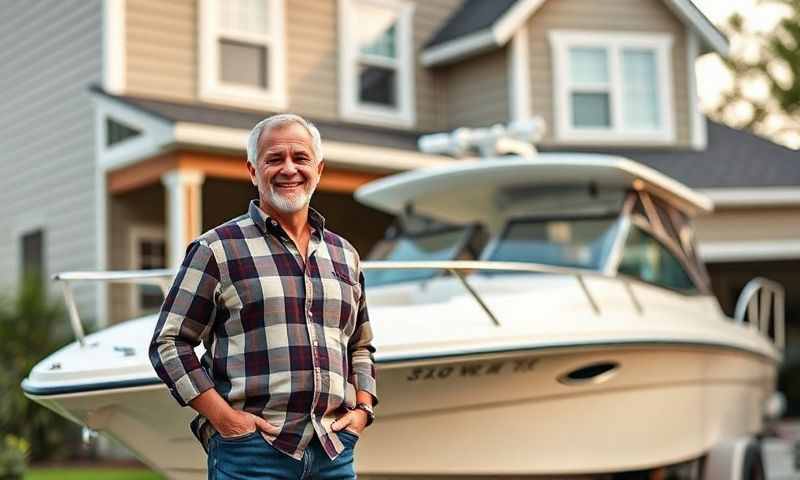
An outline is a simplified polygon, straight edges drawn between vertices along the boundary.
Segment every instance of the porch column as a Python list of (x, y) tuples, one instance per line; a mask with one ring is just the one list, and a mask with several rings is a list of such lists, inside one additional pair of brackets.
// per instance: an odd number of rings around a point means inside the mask
[(202, 184), (204, 180), (204, 175), (201, 171), (180, 169), (169, 171), (161, 176), (162, 182), (166, 188), (167, 250), (167, 268), (177, 268), (182, 262), (187, 245), (202, 233)]

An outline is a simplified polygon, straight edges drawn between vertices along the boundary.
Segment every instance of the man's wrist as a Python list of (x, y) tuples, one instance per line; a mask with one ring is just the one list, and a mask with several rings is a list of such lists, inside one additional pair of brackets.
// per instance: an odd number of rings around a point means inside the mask
[(371, 405), (367, 403), (363, 402), (358, 402), (354, 408), (354, 410), (359, 410), (363, 412), (366, 416), (366, 426), (370, 426), (374, 422), (375, 416), (374, 411)]

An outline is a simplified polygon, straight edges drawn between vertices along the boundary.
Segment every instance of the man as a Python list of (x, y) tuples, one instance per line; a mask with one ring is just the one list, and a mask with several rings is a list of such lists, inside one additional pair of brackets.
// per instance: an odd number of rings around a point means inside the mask
[[(163, 305), (150, 347), (150, 357), (156, 372), (182, 406), (189, 405), (199, 413), (190, 427), (208, 453), (209, 478), (353, 479), (353, 450), (359, 434), (373, 420), (372, 405), (377, 402), (371, 327), (368, 318), (358, 254), (348, 241), (324, 228), (324, 218), (308, 205), (324, 168), (320, 134), (314, 126), (299, 116), (283, 113), (258, 122), (248, 138), (248, 167), (252, 182), (258, 189), (259, 201), (251, 201), (248, 212), (207, 232), (187, 246), (186, 256)], [(207, 350), (200, 363), (192, 349), (202, 341)]]

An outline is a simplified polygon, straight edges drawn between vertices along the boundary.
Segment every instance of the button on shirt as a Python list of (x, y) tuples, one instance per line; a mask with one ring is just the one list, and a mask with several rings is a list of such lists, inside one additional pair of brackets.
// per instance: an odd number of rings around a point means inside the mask
[[(212, 387), (234, 408), (259, 415), (281, 430), (277, 435), (260, 433), (277, 449), (299, 460), (315, 434), (332, 460), (345, 448), (330, 424), (356, 404), (356, 390), (368, 391), (377, 401), (372, 336), (364, 294), (364, 281), (356, 250), (346, 240), (325, 228), (323, 216), (309, 208), (310, 237), (306, 261), (280, 225), (261, 210), (257, 201), (250, 202), (249, 212), (209, 231), (189, 245), (184, 260), (161, 309), (149, 352), (154, 369), (182, 406)], [(199, 414), (192, 423), (192, 430), (206, 449), (214, 428)], [(199, 361), (193, 350), (201, 340), (207, 351)]]

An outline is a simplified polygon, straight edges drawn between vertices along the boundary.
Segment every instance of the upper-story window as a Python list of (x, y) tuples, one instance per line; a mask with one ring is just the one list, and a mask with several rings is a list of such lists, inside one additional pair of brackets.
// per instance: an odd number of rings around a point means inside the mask
[(412, 20), (414, 7), (412, 3), (400, 0), (339, 0), (340, 62), (340, 111), (344, 118), (359, 121), (409, 127), (415, 123)]
[(254, 108), (283, 110), (287, 107), (285, 52), (285, 0), (201, 0), (199, 12), (200, 22), (199, 41), (200, 45), (199, 54), (200, 77), (199, 92), (202, 99)]
[(673, 77), (671, 63), (672, 37), (666, 34), (553, 31), (549, 35), (552, 49), (555, 105), (555, 132), (557, 140), (583, 142), (655, 142), (668, 143), (675, 141), (674, 114), (671, 86)]

